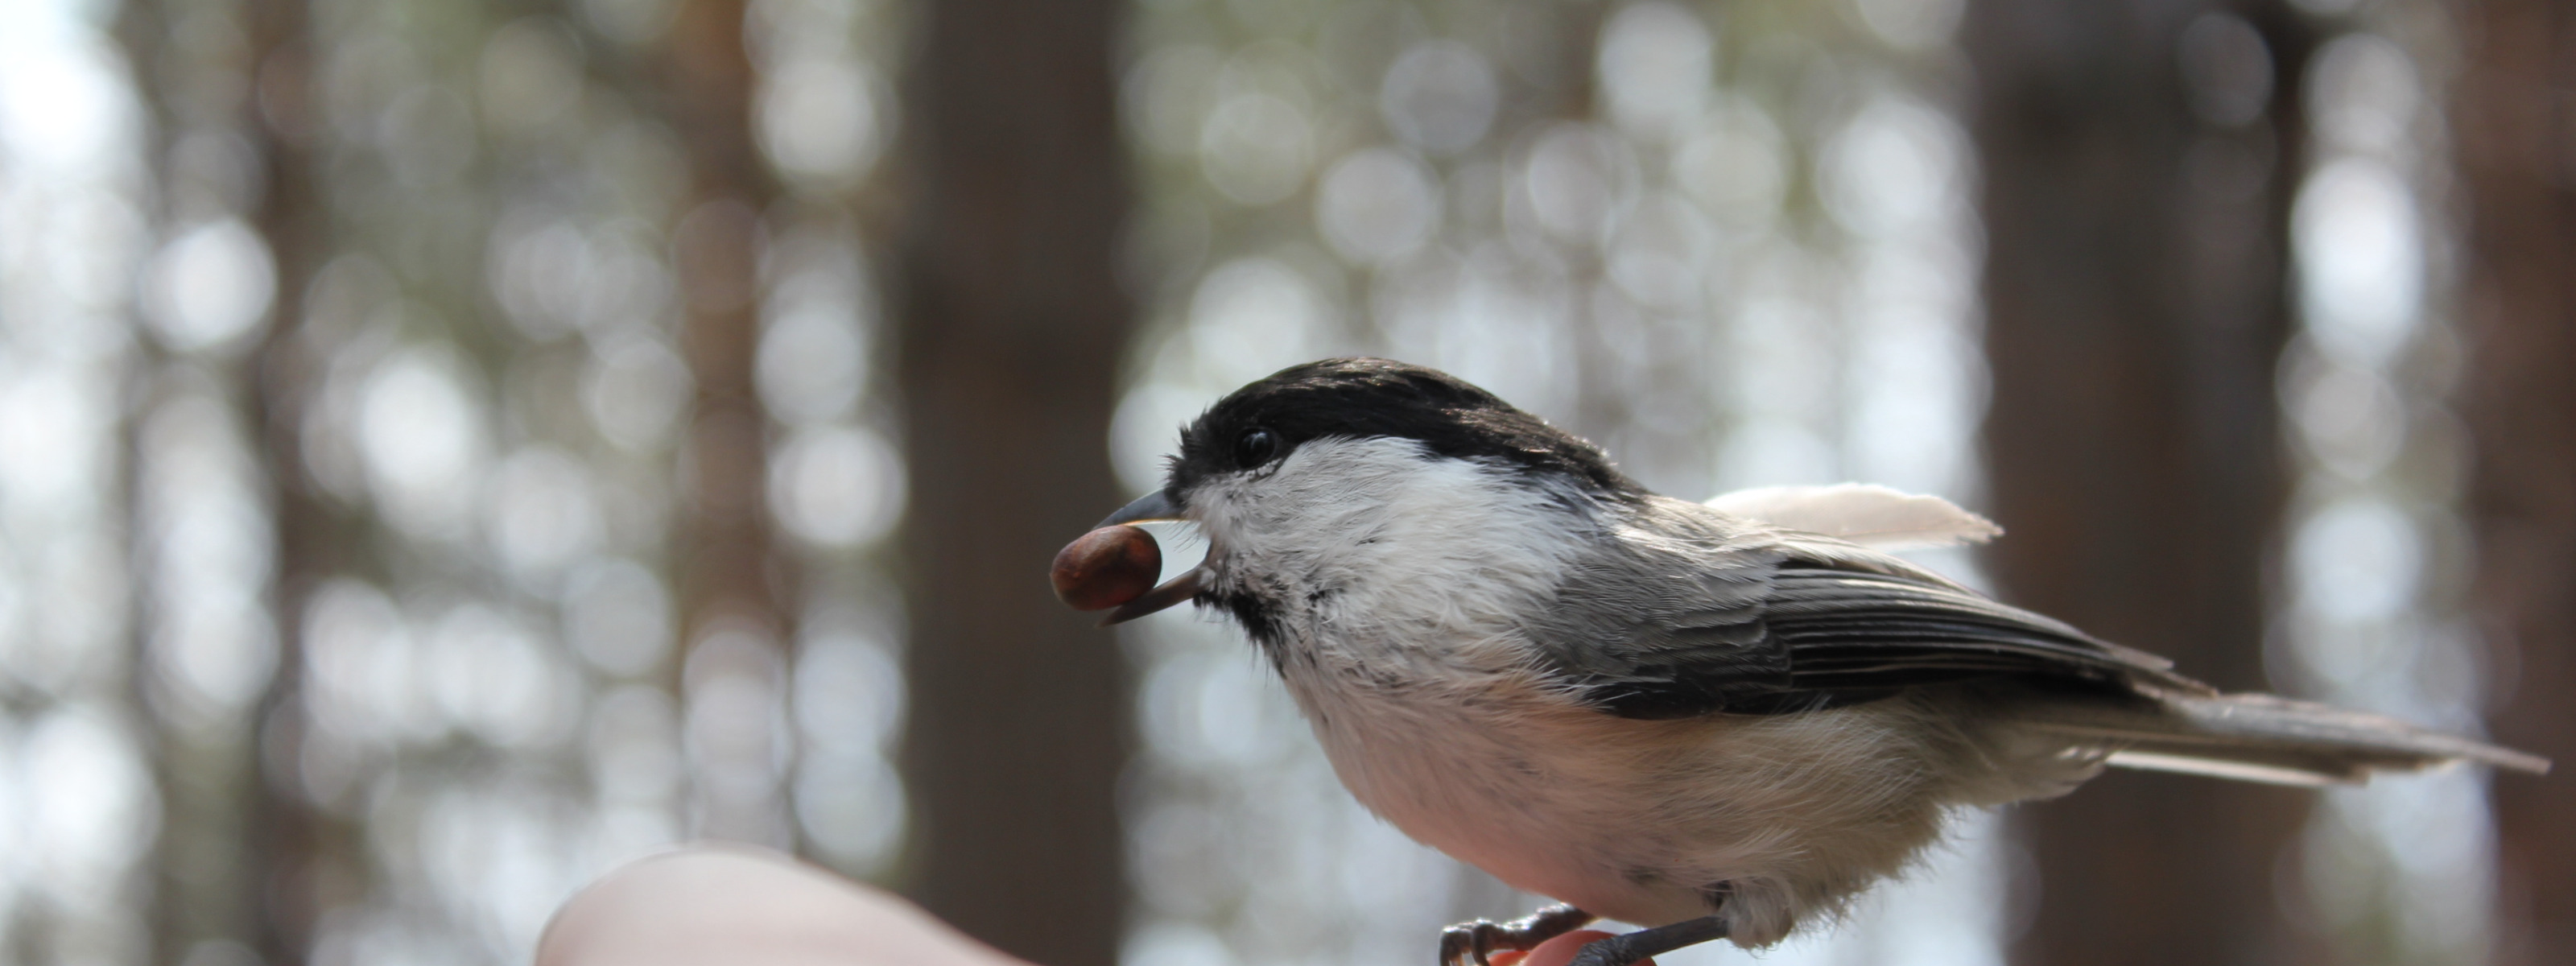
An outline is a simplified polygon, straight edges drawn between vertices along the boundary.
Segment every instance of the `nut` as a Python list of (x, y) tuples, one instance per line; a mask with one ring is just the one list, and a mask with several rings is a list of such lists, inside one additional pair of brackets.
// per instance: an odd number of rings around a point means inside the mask
[(1055, 558), (1050, 572), (1054, 590), (1061, 600), (1077, 610), (1092, 611), (1112, 608), (1136, 599), (1154, 587), (1163, 566), (1158, 543), (1150, 533), (1136, 526), (1118, 525), (1093, 530), (1064, 547)]

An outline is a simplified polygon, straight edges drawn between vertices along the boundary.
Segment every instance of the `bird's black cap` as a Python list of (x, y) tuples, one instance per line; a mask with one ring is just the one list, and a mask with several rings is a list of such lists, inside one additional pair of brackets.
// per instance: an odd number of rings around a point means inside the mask
[(1394, 437), (1419, 441), (1431, 454), (1516, 466), (1529, 472), (1557, 475), (1598, 496), (1627, 497), (1645, 492), (1618, 470), (1597, 446), (1562, 430), (1476, 386), (1437, 370), (1379, 358), (1334, 358), (1290, 367), (1232, 392), (1183, 430), (1180, 451), (1173, 459), (1166, 492), (1177, 496), (1205, 477), (1247, 468), (1241, 455), (1243, 440), (1257, 429), (1273, 434), (1274, 457), (1313, 439)]

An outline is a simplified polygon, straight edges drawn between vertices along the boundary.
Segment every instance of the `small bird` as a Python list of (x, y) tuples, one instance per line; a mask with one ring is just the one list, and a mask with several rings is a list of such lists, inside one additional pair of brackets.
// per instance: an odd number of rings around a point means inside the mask
[(1599, 448), (1448, 374), (1398, 362), (1353, 357), (1297, 365), (1232, 392), (1184, 429), (1163, 487), (1110, 516), (1103, 527), (1156, 519), (1194, 522), (1209, 548), (1202, 564), (1112, 610), (1111, 624), (1191, 601), (1231, 617), (1277, 670), (1347, 789), (1365, 806), (1409, 835), (1518, 888), (1564, 902), (1520, 921), (1451, 926), (1438, 949), (1442, 966), (1483, 965), (1494, 950), (1525, 950), (1601, 916), (1648, 927), (1584, 945), (1576, 966), (1617, 966), (1718, 937), (1761, 948), (1834, 911), (1935, 844), (1951, 811), (2062, 795), (2112, 765), (2300, 785), (2339, 783), (2461, 759), (2543, 773), (2544, 759), (2366, 714), (2260, 694), (2225, 694), (2172, 671), (2170, 662), (1988, 598), (1886, 551), (1991, 539), (1999, 528), (1945, 501), (1862, 485), (1751, 490), (1699, 504), (1652, 493), (1619, 472)]

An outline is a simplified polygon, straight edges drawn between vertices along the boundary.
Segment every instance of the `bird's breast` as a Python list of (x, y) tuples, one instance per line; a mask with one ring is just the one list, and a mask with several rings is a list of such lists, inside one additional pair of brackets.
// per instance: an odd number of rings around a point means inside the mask
[(1366, 680), (1336, 675), (1329, 667), (1284, 668), (1289, 686), (1342, 782), (1362, 804), (1412, 837), (1521, 889), (1598, 909), (1659, 912), (1597, 839), (1631, 823), (1603, 808), (1624, 800), (1618, 756), (1603, 757), (1598, 728), (1636, 725), (1579, 708), (1522, 671), (1471, 676), (1448, 673), (1441, 680)]
[(1936, 756), (1910, 702), (1898, 701), (1788, 715), (1631, 720), (1584, 708), (1525, 672), (1406, 680), (1396, 684), (1342, 677), (1321, 665), (1286, 669), (1287, 683), (1343, 783), (1365, 806), (1412, 837), (1520, 888), (1623, 921), (1658, 924), (1706, 914), (1708, 888), (1729, 882), (1746, 908), (1767, 910), (1747, 935), (1775, 938), (1813, 897), (1845, 895), (1896, 869), (1937, 835), (1942, 799), (1926, 762)]

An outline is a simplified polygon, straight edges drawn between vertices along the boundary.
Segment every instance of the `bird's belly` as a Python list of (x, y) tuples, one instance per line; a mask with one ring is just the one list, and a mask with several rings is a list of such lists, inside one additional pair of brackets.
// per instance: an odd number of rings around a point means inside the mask
[(1939, 834), (1942, 801), (1920, 777), (1922, 749), (1891, 710), (1868, 707), (1779, 716), (1650, 721), (1622, 719), (1532, 695), (1525, 700), (1397, 700), (1347, 693), (1299, 696), (1341, 780), (1363, 804), (1410, 836), (1523, 890), (1565, 901), (1611, 919), (1655, 926), (1707, 914), (1721, 884), (1743, 940), (1762, 945), (1776, 940), (1799, 918), (1890, 874)]
[(1631, 855), (1643, 841), (1662, 837), (1603, 807), (1623, 800), (1598, 755), (1577, 742), (1547, 740), (1492, 721), (1425, 721), (1419, 712), (1374, 716), (1346, 712), (1316, 729), (1338, 776), (1362, 804), (1412, 838), (1482, 870), (1517, 889), (1572, 903), (1590, 912), (1623, 921), (1658, 924), (1706, 914), (1701, 883), (1671, 882)]

